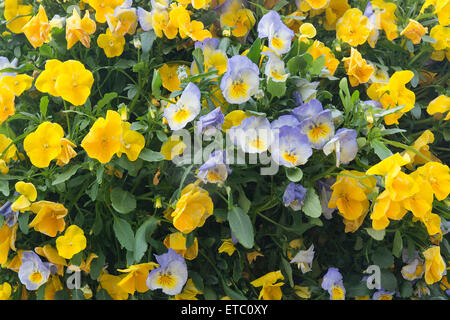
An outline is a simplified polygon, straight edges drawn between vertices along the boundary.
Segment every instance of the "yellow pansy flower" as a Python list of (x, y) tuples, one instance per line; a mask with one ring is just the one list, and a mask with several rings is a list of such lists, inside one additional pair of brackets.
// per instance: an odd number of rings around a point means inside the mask
[(106, 15), (109, 14), (114, 14), (114, 12), (115, 8), (121, 5), (126, 1), (124, 0), (88, 0), (87, 3), (96, 10), (95, 17), (96, 21), (100, 23), (105, 23), (106, 21)]
[(444, 261), (440, 253), (440, 246), (433, 246), (423, 252), (425, 259), (425, 280), (428, 285), (432, 284), (441, 280), (443, 276), (444, 271), (446, 270), (446, 266)]
[(98, 281), (100, 283), (100, 287), (107, 291), (108, 294), (115, 300), (127, 300), (129, 295), (122, 287), (117, 284), (122, 280), (122, 279), (126, 277), (126, 275), (116, 276), (106, 273), (108, 272), (102, 271), (101, 275), (99, 276)]
[(231, 30), (232, 35), (236, 37), (242, 37), (246, 35), (255, 24), (256, 21), (253, 13), (251, 10), (243, 8), (241, 0), (233, 0), (228, 4), (225, 12), (220, 15), (220, 24), (222, 29), (228, 28), (227, 29)]
[(124, 36), (120, 35), (113, 34), (110, 29), (107, 29), (105, 34), (100, 34), (97, 40), (98, 46), (104, 50), (105, 55), (109, 58), (120, 56), (123, 52), (125, 44), (125, 40)]
[[(18, 152), (17, 147), (13, 144), (12, 143), (13, 141), (5, 135), (4, 134), (0, 134), (0, 156), (4, 151), (5, 153), (1, 159), (5, 161), (7, 163), (12, 160), (18, 160), (18, 155), (17, 157)], [(7, 150), (5, 149), (8, 148)]]
[(77, 155), (77, 154), (73, 148), (77, 146), (66, 138), (62, 138), (60, 142), (61, 142), (61, 151), (59, 155), (57, 156), (57, 160), (56, 164), (60, 166), (63, 166), (69, 163), (69, 161)]
[(423, 13), (428, 6), (432, 6), (435, 8), (434, 9), (433, 13), (437, 14), (438, 20), (440, 25), (445, 26), (446, 26), (450, 24), (450, 2), (447, 0), (426, 0), (422, 7), (419, 13)]
[(428, 162), (423, 166), (419, 167), (417, 170), (418, 174), (420, 174), (422, 178), (430, 184), (435, 196), (437, 200), (441, 201), (445, 199), (449, 195), (450, 191), (450, 170), (448, 166), (437, 162)]
[(121, 272), (128, 273), (127, 275), (120, 280), (117, 284), (120, 287), (126, 292), (132, 295), (137, 291), (143, 293), (149, 290), (148, 286), (146, 285), (146, 281), (148, 277), (150, 271), (159, 266), (158, 264), (151, 262), (147, 263), (144, 263), (130, 266), (126, 269), (118, 269), (117, 271)]
[(56, 247), (59, 255), (64, 258), (70, 259), (76, 254), (80, 252), (86, 248), (86, 238), (84, 235), (84, 231), (79, 227), (75, 225), (71, 225), (65, 231), (64, 235), (60, 236), (56, 239)]
[(46, 283), (44, 293), (44, 300), (54, 300), (54, 297), (56, 292), (64, 289), (59, 276), (57, 275), (50, 275), (50, 276)]
[(164, 155), (165, 156), (165, 160), (171, 160), (176, 156), (182, 154), (184, 150), (187, 147), (178, 136), (176, 139), (174, 136), (170, 136), (167, 141), (166, 141), (162, 144), (160, 153)]
[(356, 86), (362, 83), (367, 83), (374, 72), (374, 69), (372, 65), (368, 64), (366, 60), (362, 58), (361, 53), (356, 49), (352, 47), (351, 49), (351, 53), (350, 57), (342, 59), (350, 82), (351, 86)]
[(285, 284), (282, 282), (276, 282), (279, 280), (284, 280), (284, 276), (282, 274), (280, 270), (276, 271), (270, 272), (263, 276), (251, 282), (254, 287), (263, 287), (259, 295), (258, 299), (269, 300), (281, 300), (282, 296), (282, 292), (280, 287)]
[(136, 131), (130, 130), (131, 123), (123, 121), (122, 124), (122, 133), (120, 149), (117, 153), (118, 157), (121, 157), (122, 153), (125, 153), (130, 161), (135, 161), (138, 157), (145, 145), (145, 140), (144, 136), (140, 133)]
[(424, 27), (418, 22), (412, 19), (409, 19), (409, 22), (407, 26), (403, 30), (399, 35), (403, 35), (412, 41), (413, 44), (418, 44), (421, 42), (422, 36), (426, 34), (428, 32), (428, 28)]
[(68, 60), (61, 65), (58, 69), (59, 75), (56, 79), (55, 88), (59, 95), (65, 100), (76, 106), (84, 105), (91, 92), (91, 88), (94, 82), (94, 78), (91, 72), (85, 68), (83, 64), (76, 60)]
[(61, 151), (61, 139), (63, 138), (64, 134), (62, 127), (58, 123), (42, 122), (35, 131), (26, 136), (24, 140), (24, 149), (30, 160), (33, 165), (39, 168), (48, 167), (51, 161), (57, 158)]
[(222, 245), (218, 248), (218, 252), (220, 253), (224, 252), (228, 254), (230, 257), (236, 250), (236, 248), (231, 238), (223, 240), (223, 241)]
[(331, 77), (335, 72), (339, 64), (339, 60), (335, 58), (335, 57), (330, 48), (326, 47), (323, 43), (317, 40), (315, 40), (312, 45), (308, 48), (307, 53), (308, 53), (313, 57), (313, 61), (315, 61), (318, 57), (323, 56), (325, 57), (325, 66), (330, 73)]
[(179, 254), (184, 258), (188, 260), (192, 260), (196, 258), (198, 254), (198, 240), (196, 236), (192, 244), (189, 248), (186, 248), (186, 237), (180, 232), (175, 232), (166, 236), (163, 242), (167, 248), (172, 248), (175, 252)]
[(60, 74), (59, 68), (62, 66), (63, 62), (55, 59), (50, 59), (52, 60), (47, 60), (45, 65), (45, 69), (37, 78), (35, 84), (37, 90), (44, 93), (48, 93), (56, 97), (60, 95), (57, 91), (55, 87), (57, 78)]
[(51, 244), (47, 244), (42, 247), (37, 247), (33, 250), (41, 256), (45, 257), (49, 262), (54, 264), (57, 268), (57, 274), (61, 276), (65, 275), (64, 274), (64, 267), (67, 266), (67, 261), (58, 254), (57, 250), (50, 245)]
[(55, 237), (58, 232), (64, 231), (65, 227), (65, 222), (64, 217), (67, 215), (68, 211), (63, 204), (46, 201), (40, 201), (32, 204), (30, 208), (31, 211), (36, 214), (33, 220), (30, 222), (29, 227), (50, 237)]
[(161, 77), (162, 82), (162, 86), (171, 92), (176, 91), (181, 89), (180, 85), (181, 83), (178, 76), (177, 71), (180, 65), (178, 64), (164, 64), (163, 66), (158, 69), (158, 71)]
[(43, 6), (40, 4), (38, 14), (29, 20), (22, 30), (25, 35), (33, 47), (37, 48), (50, 41), (50, 29), (51, 29), (46, 12)]
[(6, 86), (4, 85), (0, 87), (0, 124), (1, 124), (10, 116), (14, 115), (15, 113), (15, 96), (13, 91)]
[(329, 4), (325, 9), (325, 20), (323, 24), (324, 28), (327, 30), (335, 30), (337, 21), (342, 17), (347, 10), (351, 8), (349, 4), (348, 5), (348, 0), (331, 0)]
[(86, 151), (89, 157), (99, 160), (102, 163), (106, 163), (110, 161), (114, 154), (115, 154), (119, 151), (121, 146), (122, 126), (122, 122), (120, 114), (116, 111), (108, 110), (107, 113), (106, 118), (101, 117), (96, 120), (89, 132), (82, 141), (81, 145)]
[(9, 250), (11, 249), (16, 252), (15, 243), (18, 226), (18, 224), (16, 224), (11, 227), (9, 227), (5, 222), (2, 227), (0, 229), (0, 264), (2, 265), (6, 263), (7, 261)]
[(181, 293), (174, 296), (174, 300), (197, 300), (199, 299), (195, 296), (202, 293), (203, 295), (203, 292), (196, 288), (195, 284), (191, 278), (189, 278), (186, 283)]
[(95, 21), (91, 19), (89, 15), (89, 11), (86, 11), (85, 15), (82, 20), (77, 10), (74, 7), (71, 17), (67, 18), (66, 23), (66, 30), (67, 50), (70, 50), (79, 40), (86, 48), (90, 48), (90, 37), (96, 30), (96, 25)]
[(11, 208), (15, 211), (19, 211), (23, 212), (28, 210), (32, 202), (36, 200), (37, 196), (37, 191), (35, 187), (32, 183), (26, 183), (22, 181), (20, 181), (15, 184), (15, 190), (19, 193), (21, 194), (17, 200), (12, 204)]
[(21, 75), (11, 76), (3, 76), (0, 80), (0, 87), (4, 85), (8, 87), (11, 91), (12, 90), (15, 96), (19, 96), (25, 91), (31, 88), (33, 80), (34, 80), (33, 77), (23, 74), (19, 74)]
[(243, 110), (234, 110), (227, 114), (225, 117), (224, 123), (222, 125), (222, 131), (227, 132), (230, 128), (235, 126), (239, 126), (244, 119), (248, 117)]
[(12, 288), (10, 284), (6, 282), (0, 284), (0, 300), (10, 300), (12, 291)]
[(344, 14), (339, 20), (336, 25), (336, 35), (338, 39), (349, 44), (351, 46), (356, 46), (364, 44), (367, 40), (370, 33), (370, 30), (368, 18), (357, 8), (352, 8), (347, 10)]
[[(31, 4), (23, 5), (21, 0), (5, 0), (4, 5), (4, 16), (7, 23), (6, 25), (9, 30), (14, 33), (23, 33), (22, 29), (28, 22), (32, 18), (31, 15), (33, 11), (33, 7)], [(24, 17), (18, 17), (22, 15)]]
[(181, 191), (181, 196), (176, 205), (175, 211), (172, 212), (173, 222), (174, 227), (186, 234), (199, 227), (203, 226), (207, 218), (212, 215), (214, 206), (208, 192), (194, 184), (190, 184)]
[(444, 120), (450, 120), (450, 98), (445, 95), (441, 95), (431, 101), (428, 106), (426, 110), (428, 114), (432, 115), (437, 114), (443, 114), (447, 113), (446, 118), (445, 116)]

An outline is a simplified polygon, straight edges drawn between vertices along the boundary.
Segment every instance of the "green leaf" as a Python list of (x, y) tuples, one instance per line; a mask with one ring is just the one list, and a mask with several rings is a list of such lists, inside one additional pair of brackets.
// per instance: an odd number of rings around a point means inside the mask
[(65, 290), (64, 289), (62, 290), (56, 291), (54, 296), (54, 300), (70, 300), (70, 298), (69, 293)]
[(199, 273), (194, 271), (190, 271), (189, 274), (192, 279), (193, 282), (196, 288), (201, 291), (205, 291), (203, 290), (205, 289), (203, 279)]
[(142, 258), (147, 250), (148, 249), (147, 236), (152, 234), (156, 229), (158, 225), (159, 220), (153, 217), (152, 217), (147, 220), (140, 226), (136, 232), (135, 238), (134, 251), (134, 259), (136, 263), (139, 263)]
[(251, 206), (251, 202), (246, 196), (244, 191), (243, 191), (241, 187), (239, 189), (239, 194), (238, 203), (240, 207), (247, 214)]
[(279, 0), (271, 10), (276, 11), (278, 11), (288, 4), (289, 4), (289, 1), (285, 0)]
[(257, 65), (258, 65), (261, 57), (261, 39), (259, 38), (257, 38), (252, 45), (249, 50), (249, 51), (246, 56), (249, 59), (254, 63)]
[(163, 155), (159, 152), (153, 151), (149, 149), (143, 149), (140, 154), (139, 157), (141, 159), (148, 162), (156, 162), (161, 161), (165, 159), (165, 156)]
[(301, 181), (303, 176), (303, 172), (300, 168), (294, 167), (290, 168), (286, 168), (286, 175), (288, 179), (292, 182), (297, 182)]
[(319, 75), (320, 73), (323, 69), (325, 65), (325, 60), (324, 56), (319, 56), (312, 64), (310, 71), (311, 75)]
[(114, 92), (110, 92), (112, 93), (106, 93), (103, 97), (103, 98), (99, 100), (97, 104), (97, 108), (100, 109), (109, 104), (114, 99), (118, 97), (118, 93)]
[(9, 196), (10, 192), (9, 188), (9, 184), (8, 180), (0, 180), (0, 192), (2, 192), (2, 193), (5, 197)]
[(43, 96), (40, 100), (40, 112), (43, 117), (45, 117), (47, 112), (47, 108), (49, 103), (49, 97), (47, 96)]
[(307, 193), (306, 193), (302, 210), (306, 215), (313, 218), (317, 218), (321, 216), (322, 212), (322, 208), (321, 206), (319, 197), (316, 192), (315, 189), (311, 187), (307, 189)]
[(82, 165), (76, 165), (69, 167), (67, 170), (60, 174), (56, 174), (55, 176), (55, 180), (52, 183), (52, 185), (56, 185), (60, 183), (64, 182), (71, 178), (77, 171), (81, 166)]
[(27, 235), (29, 230), (28, 222), (29, 220), (30, 212), (22, 212), (24, 213), (19, 213), (18, 218), (18, 223), (20, 231), (24, 234)]
[(267, 88), (269, 93), (273, 96), (277, 97), (281, 97), (285, 94), (286, 90), (286, 83), (284, 82), (277, 82), (272, 80), (272, 78), (269, 78)]
[(130, 213), (132, 211), (136, 209), (136, 200), (134, 196), (130, 193), (129, 192), (124, 190), (119, 187), (117, 187), (112, 190), (111, 195), (111, 203), (114, 209), (118, 212), (124, 214)]
[(72, 300), (85, 300), (85, 298), (83, 292), (79, 289), (74, 289), (76, 290), (72, 290)]
[(94, 259), (91, 264), (90, 273), (89, 273), (92, 280), (97, 280), (98, 276), (99, 277), (102, 270), (105, 265), (105, 257), (103, 253), (99, 253), (98, 256), (98, 258)]
[(152, 84), (151, 82), (152, 94), (157, 98), (161, 96), (161, 91), (162, 79), (157, 69), (154, 69), (153, 73)]
[(391, 267), (394, 263), (394, 258), (390, 251), (387, 248), (383, 247), (379, 247), (372, 253), (371, 258), (373, 262), (373, 263), (381, 268), (387, 268)]
[(374, 239), (378, 241), (379, 241), (383, 240), (386, 232), (383, 228), (383, 230), (376, 230), (372, 228), (365, 228), (365, 229), (370, 236)]
[(400, 294), (402, 298), (408, 298), (412, 296), (413, 292), (413, 288), (411, 282), (407, 281), (404, 281), (401, 285), (400, 290)]
[(382, 160), (392, 155), (392, 153), (385, 145), (385, 144), (380, 141), (376, 139), (375, 139), (370, 142), (371, 147), (375, 150), (374, 151), (381, 160)]
[(384, 290), (389, 291), (396, 291), (397, 287), (397, 281), (396, 277), (392, 273), (387, 270), (381, 270), (381, 286)]
[(289, 283), (289, 284), (293, 289), (294, 285), (292, 273), (292, 267), (290, 263), (285, 258), (281, 257), (281, 269), (283, 273), (287, 276)]
[(402, 237), (400, 231), (397, 230), (395, 233), (393, 245), (392, 253), (395, 257), (399, 258), (401, 254), (403, 248), (403, 244)]
[(36, 300), (44, 300), (45, 298), (45, 293), (46, 283), (45, 283), (39, 287), (36, 293)]
[(116, 237), (121, 245), (122, 248), (126, 248), (129, 252), (134, 250), (134, 245), (135, 241), (134, 237), (134, 233), (132, 229), (130, 224), (125, 220), (121, 218), (117, 217), (114, 217), (114, 221), (113, 228)]
[(431, 37), (432, 36), (424, 35), (423, 34), (422, 39), (424, 42), (433, 43), (437, 43), (437, 40), (436, 39)]
[(247, 298), (240, 293), (237, 292), (233, 290), (227, 285), (226, 285), (224, 280), (222, 278), (221, 280), (223, 289), (224, 289), (225, 294), (233, 300), (247, 300)]
[(148, 53), (151, 49), (153, 45), (153, 44), (157, 37), (154, 31), (153, 30), (149, 30), (151, 31), (144, 32), (140, 34), (140, 37), (142, 48), (143, 53)]
[(253, 226), (249, 217), (246, 213), (243, 212), (241, 208), (237, 207), (233, 207), (228, 213), (228, 219), (231, 229), (238, 240), (244, 247), (249, 249), (253, 247), (254, 243), (254, 231)]
[(193, 50), (193, 58), (196, 64), (200, 74), (204, 73), (204, 57), (203, 52), (201, 48), (197, 48)]

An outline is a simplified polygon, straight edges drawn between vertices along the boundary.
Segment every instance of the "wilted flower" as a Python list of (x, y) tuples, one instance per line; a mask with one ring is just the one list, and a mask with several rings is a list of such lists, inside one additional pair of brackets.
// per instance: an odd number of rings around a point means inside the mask
[(73, 12), (71, 17), (67, 18), (66, 25), (66, 31), (67, 49), (69, 50), (75, 44), (79, 41), (87, 48), (90, 48), (90, 37), (96, 30), (96, 22), (89, 18), (89, 13), (87, 10), (82, 20), (77, 10), (74, 7)]
[(399, 35), (403, 35), (412, 41), (413, 44), (418, 44), (421, 42), (422, 36), (423, 36), (428, 32), (428, 28), (424, 27), (418, 22), (412, 19), (409, 19), (409, 22), (407, 26), (403, 30)]
[(425, 280), (428, 285), (430, 285), (441, 280), (444, 274), (446, 274), (446, 265), (440, 253), (440, 246), (432, 246), (423, 252), (425, 259)]
[(144, 9), (140, 7), (138, 7), (137, 10), (137, 14), (139, 23), (141, 27), (144, 31), (148, 31), (152, 29), (153, 29), (152, 18), (152, 13), (147, 11)]
[(314, 246), (312, 243), (311, 246), (306, 250), (300, 250), (294, 257), (290, 262), (291, 263), (296, 263), (298, 268), (300, 269), (301, 268), (302, 273), (305, 273), (311, 271), (312, 267), (312, 263), (314, 256)]
[(268, 56), (268, 60), (265, 66), (265, 75), (269, 78), (267, 79), (271, 79), (276, 82), (285, 82), (289, 76), (289, 73), (286, 72), (285, 65), (284, 61), (280, 59), (278, 55), (269, 51), (266, 55)]
[(43, 6), (41, 4), (37, 15), (33, 17), (23, 26), (22, 30), (25, 35), (33, 47), (37, 48), (50, 41), (50, 29), (51, 29), (46, 12)]

